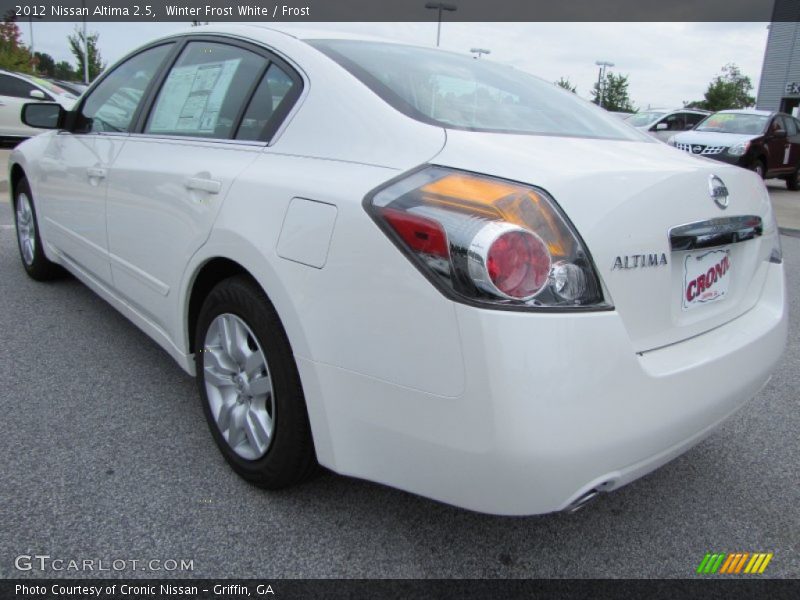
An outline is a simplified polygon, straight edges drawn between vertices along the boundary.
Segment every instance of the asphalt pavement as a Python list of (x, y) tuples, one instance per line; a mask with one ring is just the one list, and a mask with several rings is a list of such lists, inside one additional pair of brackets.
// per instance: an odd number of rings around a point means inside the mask
[[(0, 201), (0, 409), (2, 416), (0, 507), (0, 577), (120, 576), (269, 577), (691, 577), (706, 552), (774, 552), (774, 557), (763, 577), (797, 577), (800, 573), (800, 417), (798, 402), (800, 383), (800, 239), (783, 236), (792, 318), (789, 346), (771, 382), (754, 400), (702, 444), (652, 474), (594, 502), (579, 513), (508, 519), (468, 512), (375, 484), (327, 473), (295, 489), (271, 493), (247, 485), (227, 467), (208, 433), (193, 383), (162, 350), (112, 308), (71, 277), (44, 285), (28, 279), (19, 263), (8, 202)], [(193, 560), (192, 571), (16, 571), (15, 557), (34, 554), (67, 560)]]

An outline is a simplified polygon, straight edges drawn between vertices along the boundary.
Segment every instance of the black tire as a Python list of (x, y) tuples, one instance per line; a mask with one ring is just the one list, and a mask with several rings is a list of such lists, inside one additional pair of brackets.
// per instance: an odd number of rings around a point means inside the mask
[[(236, 276), (223, 281), (214, 287), (205, 300), (199, 314), (195, 335), (195, 355), (196, 379), (204, 413), (213, 437), (225, 459), (237, 474), (252, 484), (267, 489), (281, 489), (304, 481), (317, 472), (317, 464), (304, 396), (297, 368), (289, 341), (275, 309), (261, 288), (246, 276)], [(206, 335), (213, 321), (222, 314), (232, 314), (243, 321), (255, 337), (266, 358), (274, 394), (273, 433), (265, 455), (253, 460), (248, 460), (239, 455), (228, 443), (214, 418), (205, 383), (204, 354)]]
[(785, 178), (787, 189), (792, 191), (796, 191), (800, 190), (800, 168), (793, 173)]
[[(43, 248), (34, 201), (28, 181), (24, 177), (19, 180), (14, 188), (13, 203), (16, 238), (21, 261), (28, 275), (33, 279), (39, 281), (51, 280), (63, 276), (64, 272), (59, 266), (47, 259)], [(18, 209), (27, 198), (27, 205), (30, 209), (33, 245), (32, 257), (30, 261), (26, 260), (20, 231), (20, 213)]]
[(750, 166), (750, 170), (756, 172), (762, 179), (766, 179), (766, 162), (760, 158), (753, 161)]

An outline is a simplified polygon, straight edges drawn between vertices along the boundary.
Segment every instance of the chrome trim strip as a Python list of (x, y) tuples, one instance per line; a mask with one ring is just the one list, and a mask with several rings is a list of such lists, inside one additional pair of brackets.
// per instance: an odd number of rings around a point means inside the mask
[(760, 237), (763, 233), (763, 225), (761, 217), (753, 215), (730, 217), (721, 217), (674, 227), (669, 230), (670, 244), (672, 251), (682, 251), (714, 247), (733, 244), (746, 241)]

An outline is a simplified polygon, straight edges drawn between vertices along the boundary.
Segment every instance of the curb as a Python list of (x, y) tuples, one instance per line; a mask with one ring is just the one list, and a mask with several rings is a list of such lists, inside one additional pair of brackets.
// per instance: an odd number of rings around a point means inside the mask
[(792, 237), (800, 238), (800, 229), (786, 228), (779, 227), (779, 231), (781, 235)]

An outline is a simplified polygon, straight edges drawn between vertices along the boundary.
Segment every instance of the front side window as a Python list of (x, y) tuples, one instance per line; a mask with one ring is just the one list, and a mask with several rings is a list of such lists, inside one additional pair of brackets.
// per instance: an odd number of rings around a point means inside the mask
[(703, 120), (707, 115), (699, 113), (686, 113), (687, 126), (687, 130), (692, 128)]
[(218, 43), (197, 41), (187, 44), (179, 59), (170, 71), (159, 93), (145, 128), (145, 133), (157, 134), (228, 139), (232, 137), (241, 111), (252, 87), (267, 66), (267, 59), (239, 47)]
[(479, 131), (647, 141), (653, 140), (633, 130), (617, 118), (569, 93), (565, 93), (550, 83), (513, 68), (459, 54), (395, 44), (346, 40), (314, 40), (309, 43), (348, 70), (389, 104), (412, 118), (443, 127)]
[(625, 119), (627, 123), (635, 127), (644, 127), (652, 124), (665, 115), (665, 112), (645, 111), (631, 115)]
[(82, 106), (81, 115), (84, 125), (81, 129), (85, 132), (129, 132), (133, 124), (133, 119), (148, 86), (172, 47), (172, 44), (165, 44), (141, 52), (117, 67), (93, 89)]
[(783, 123), (788, 136), (793, 136), (797, 134), (797, 130), (794, 119), (790, 117), (782, 117)]

